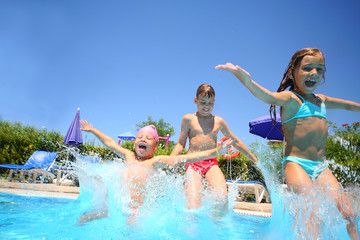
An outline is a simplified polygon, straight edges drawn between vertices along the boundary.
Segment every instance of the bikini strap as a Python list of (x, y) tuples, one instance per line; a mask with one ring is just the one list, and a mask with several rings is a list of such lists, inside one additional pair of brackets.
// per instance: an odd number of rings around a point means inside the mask
[(296, 95), (304, 102), (305, 102), (305, 100), (302, 96), (291, 90), (291, 92), (292, 92)]
[[(307, 101), (302, 97), (302, 96), (295, 92), (291, 90), (291, 92), (292, 92), (296, 95), (301, 99), (302, 99), (303, 102)], [(313, 93), (312, 95), (316, 98), (322, 103), (324, 103), (321, 98), (320, 98)]]
[(319, 97), (313, 93), (313, 96), (318, 99), (321, 103), (324, 103), (320, 97)]

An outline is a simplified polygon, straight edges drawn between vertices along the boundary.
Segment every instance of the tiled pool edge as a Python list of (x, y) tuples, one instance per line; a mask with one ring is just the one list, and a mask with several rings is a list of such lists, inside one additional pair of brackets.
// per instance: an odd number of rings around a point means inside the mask
[(0, 192), (6, 193), (10, 193), (14, 194), (23, 195), (33, 196), (48, 197), (66, 198), (77, 199), (80, 189), (79, 187), (62, 186), (58, 186), (55, 184), (40, 184), (13, 182), (9, 182), (6, 180), (0, 180)]

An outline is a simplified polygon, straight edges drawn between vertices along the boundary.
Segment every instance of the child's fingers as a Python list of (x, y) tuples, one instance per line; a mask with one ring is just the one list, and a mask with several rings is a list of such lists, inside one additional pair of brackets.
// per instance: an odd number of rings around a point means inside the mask
[(227, 67), (232, 65), (234, 64), (228, 63), (224, 64), (220, 64), (215, 67), (215, 69)]

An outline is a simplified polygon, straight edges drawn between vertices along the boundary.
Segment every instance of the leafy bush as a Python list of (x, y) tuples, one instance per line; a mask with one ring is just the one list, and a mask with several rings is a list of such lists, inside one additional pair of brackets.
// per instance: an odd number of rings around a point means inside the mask
[[(48, 131), (45, 129), (38, 129), (34, 127), (30, 126), (24, 126), (19, 122), (11, 123), (7, 121), (0, 121), (0, 164), (10, 163), (13, 164), (24, 164), (35, 150), (52, 151), (57, 151), (57, 152), (61, 150), (61, 141), (63, 137), (59, 132), (52, 131)], [(1, 171), (5, 171), (2, 168)]]
[[(67, 147), (62, 144), (63, 137), (59, 132), (42, 129), (38, 129), (32, 126), (23, 125), (19, 122), (11, 123), (7, 121), (0, 121), (0, 164), (10, 163), (23, 165), (35, 150), (54, 151), (59, 152), (58, 159), (63, 159), (68, 158), (74, 161), (73, 157), (68, 155)], [(330, 162), (330, 167), (336, 177), (343, 185), (354, 184), (360, 185), (360, 155), (359, 151), (360, 145), (360, 123), (356, 122), (352, 124), (344, 124), (341, 128), (330, 122), (329, 123), (330, 127), (334, 133), (328, 137), (326, 144), (326, 157)], [(277, 181), (282, 182), (282, 151), (283, 147), (282, 143), (275, 143), (269, 142), (265, 147), (256, 142), (250, 145), (250, 149), (261, 161), (260, 169), (245, 157), (241, 155), (235, 158), (230, 161), (222, 157), (218, 157), (219, 165), (224, 174), (227, 179), (238, 179), (246, 181), (255, 180), (265, 183), (263, 173), (266, 178), (275, 176)], [(98, 156), (105, 160), (119, 159), (119, 157), (110, 150), (103, 146), (95, 146), (94, 142), (86, 142), (78, 147), (78, 152), (83, 155)], [(158, 149), (153, 155), (170, 155), (174, 146), (174, 142), (170, 142), (168, 149), (164, 143), (160, 142)], [(157, 122), (149, 118), (145, 124), (160, 124), (169, 134), (173, 134), (173, 128), (161, 121)], [(133, 151), (134, 141), (125, 141), (122, 145), (123, 147)], [(184, 173), (185, 168), (183, 166), (172, 171), (179, 173)], [(2, 173), (6, 169), (0, 169)]]
[(219, 166), (223, 173), (226, 179), (229, 179), (245, 181), (259, 181), (263, 183), (265, 183), (264, 178), (260, 171), (253, 162), (245, 157), (244, 155), (240, 154), (240, 155), (233, 159), (229, 160), (223, 157), (222, 156), (218, 157)]
[(344, 185), (355, 184), (360, 185), (360, 177), (359, 179), (360, 171), (360, 122), (356, 122), (352, 124), (344, 124), (340, 127), (337, 127), (336, 124), (329, 122), (331, 128), (334, 134), (328, 137), (326, 144), (326, 158), (331, 161), (330, 166), (334, 174), (338, 180), (340, 182)]

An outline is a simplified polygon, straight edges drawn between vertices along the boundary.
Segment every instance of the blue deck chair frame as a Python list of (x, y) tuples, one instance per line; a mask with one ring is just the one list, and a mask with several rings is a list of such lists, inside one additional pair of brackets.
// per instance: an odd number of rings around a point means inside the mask
[[(4, 168), (10, 170), (9, 174), (7, 178), (8, 181), (18, 180), (21, 182), (24, 177), (28, 175), (32, 182), (38, 182), (43, 183), (44, 179), (48, 177), (49, 181), (51, 184), (55, 176), (51, 173), (49, 171), (55, 161), (56, 157), (58, 153), (57, 152), (53, 152), (41, 151), (37, 150), (31, 155), (24, 165), (8, 164), (4, 164), (0, 165), (0, 168)], [(13, 178), (15, 172), (20, 172), (20, 177), (17, 179)], [(37, 180), (38, 176), (40, 180)]]
[(269, 194), (264, 184), (258, 181), (240, 181), (226, 180), (227, 186), (234, 185), (238, 188), (237, 189), (241, 194), (240, 198), (243, 200), (246, 194), (254, 194), (255, 196), (256, 203), (261, 203), (261, 202), (264, 196), (266, 201), (266, 202), (270, 202), (270, 199)]
[[(77, 177), (76, 169), (74, 167), (70, 166), (61, 166), (53, 164), (52, 168), (57, 171), (57, 173), (56, 184), (59, 185), (67, 179), (71, 177), (74, 181)], [(101, 162), (101, 158), (99, 157), (85, 156), (87, 157), (82, 157), (82, 160), (88, 163), (95, 164), (97, 164)]]

